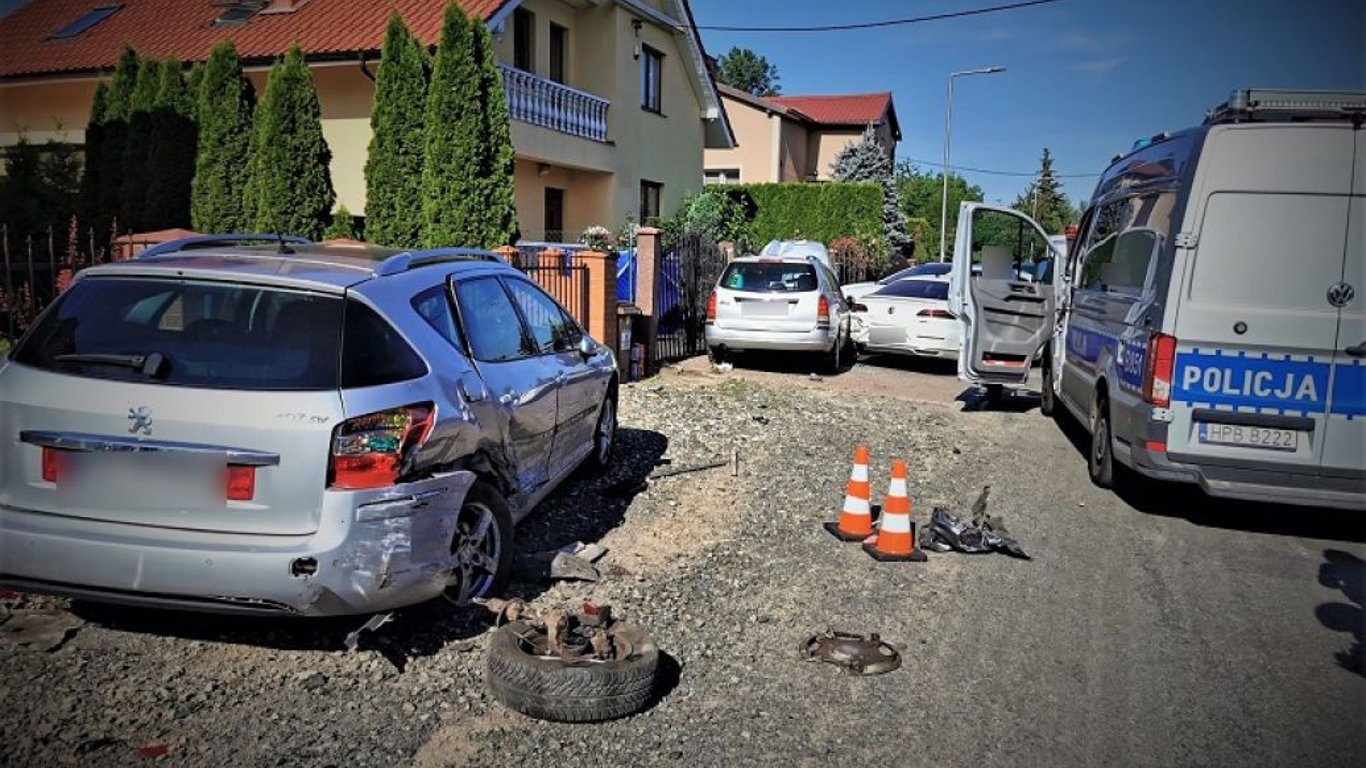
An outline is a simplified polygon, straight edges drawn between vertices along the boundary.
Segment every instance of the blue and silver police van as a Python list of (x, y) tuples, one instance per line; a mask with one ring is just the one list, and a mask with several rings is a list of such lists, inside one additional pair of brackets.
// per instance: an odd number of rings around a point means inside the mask
[(1024, 387), (1036, 357), (1042, 367), (1041, 408), (1046, 415), (1069, 413), (1091, 434), (1088, 461), (1092, 482), (1108, 488), (1126, 470), (1157, 479), (1196, 483), (1211, 495), (1366, 510), (1366, 132), (1366, 93), (1243, 90), (1210, 111), (1201, 126), (1147, 139), (1113, 161), (1100, 180), (1066, 256), (1055, 250), (1037, 224), (1019, 212), (973, 203), (962, 204), (949, 303), (964, 325), (958, 371), (963, 379), (987, 387)]

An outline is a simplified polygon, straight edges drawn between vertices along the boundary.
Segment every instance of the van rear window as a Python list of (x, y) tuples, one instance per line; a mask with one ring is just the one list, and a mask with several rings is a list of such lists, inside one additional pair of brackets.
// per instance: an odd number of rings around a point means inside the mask
[(818, 279), (814, 268), (811, 264), (779, 262), (732, 262), (727, 267), (720, 280), (720, 287), (731, 290), (766, 293), (797, 292), (810, 292), (818, 289)]
[[(203, 282), (129, 278), (93, 278), (76, 282), (43, 317), (14, 353), (14, 362), (54, 372), (87, 377), (217, 389), (293, 391), (337, 389), (342, 379), (343, 298), (263, 287)], [(414, 352), (373, 311), (354, 301), (346, 312), (347, 355), (346, 381), (361, 386), (411, 378), (426, 371)], [(389, 347), (383, 356), (375, 351)]]

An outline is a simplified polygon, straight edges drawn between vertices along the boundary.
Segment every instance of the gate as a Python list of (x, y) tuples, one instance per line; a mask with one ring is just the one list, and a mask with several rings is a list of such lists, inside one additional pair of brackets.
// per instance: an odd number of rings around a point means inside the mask
[(656, 305), (659, 317), (653, 357), (655, 363), (682, 359), (704, 353), (706, 349), (704, 333), (707, 300), (720, 275), (726, 260), (715, 242), (700, 233), (685, 233), (662, 258), (660, 278), (657, 283)]

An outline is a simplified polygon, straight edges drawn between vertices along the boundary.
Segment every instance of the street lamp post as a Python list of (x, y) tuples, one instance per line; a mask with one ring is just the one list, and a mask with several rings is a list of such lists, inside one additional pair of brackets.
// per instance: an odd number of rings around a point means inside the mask
[(1005, 71), (1005, 67), (999, 66), (988, 67), (950, 73), (947, 82), (946, 114), (943, 159), (941, 171), (943, 185), (941, 197), (941, 210), (939, 258), (941, 262), (946, 261), (946, 238), (950, 150), (953, 83), (954, 77), (982, 74), (992, 74)]

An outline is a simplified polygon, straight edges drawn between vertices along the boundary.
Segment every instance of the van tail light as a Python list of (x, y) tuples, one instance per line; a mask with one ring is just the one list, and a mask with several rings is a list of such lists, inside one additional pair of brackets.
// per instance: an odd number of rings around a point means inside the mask
[(61, 457), (61, 452), (57, 449), (49, 447), (43, 447), (41, 450), (41, 478), (46, 482), (57, 483), (60, 475), (59, 468)]
[(823, 295), (818, 296), (817, 319), (816, 327), (819, 329), (828, 329), (830, 326), (830, 305), (828, 299)]
[(923, 309), (918, 312), (916, 316), (923, 317), (949, 319), (953, 319), (954, 316), (946, 310), (936, 309)]
[(226, 477), (226, 499), (236, 501), (248, 501), (254, 498), (255, 482), (255, 466), (231, 465), (227, 465)]
[(713, 325), (715, 321), (717, 313), (717, 307), (718, 297), (714, 290), (709, 296), (706, 309), (706, 325)]
[(424, 442), (435, 423), (434, 403), (426, 402), (383, 411), (349, 419), (337, 426), (333, 432), (327, 485), (334, 489), (355, 490), (388, 487), (396, 484), (403, 470), (403, 465), (414, 449)]
[(1168, 407), (1170, 402), (1177, 338), (1161, 333), (1151, 333), (1148, 343), (1143, 383), (1143, 398), (1145, 402), (1158, 407)]

